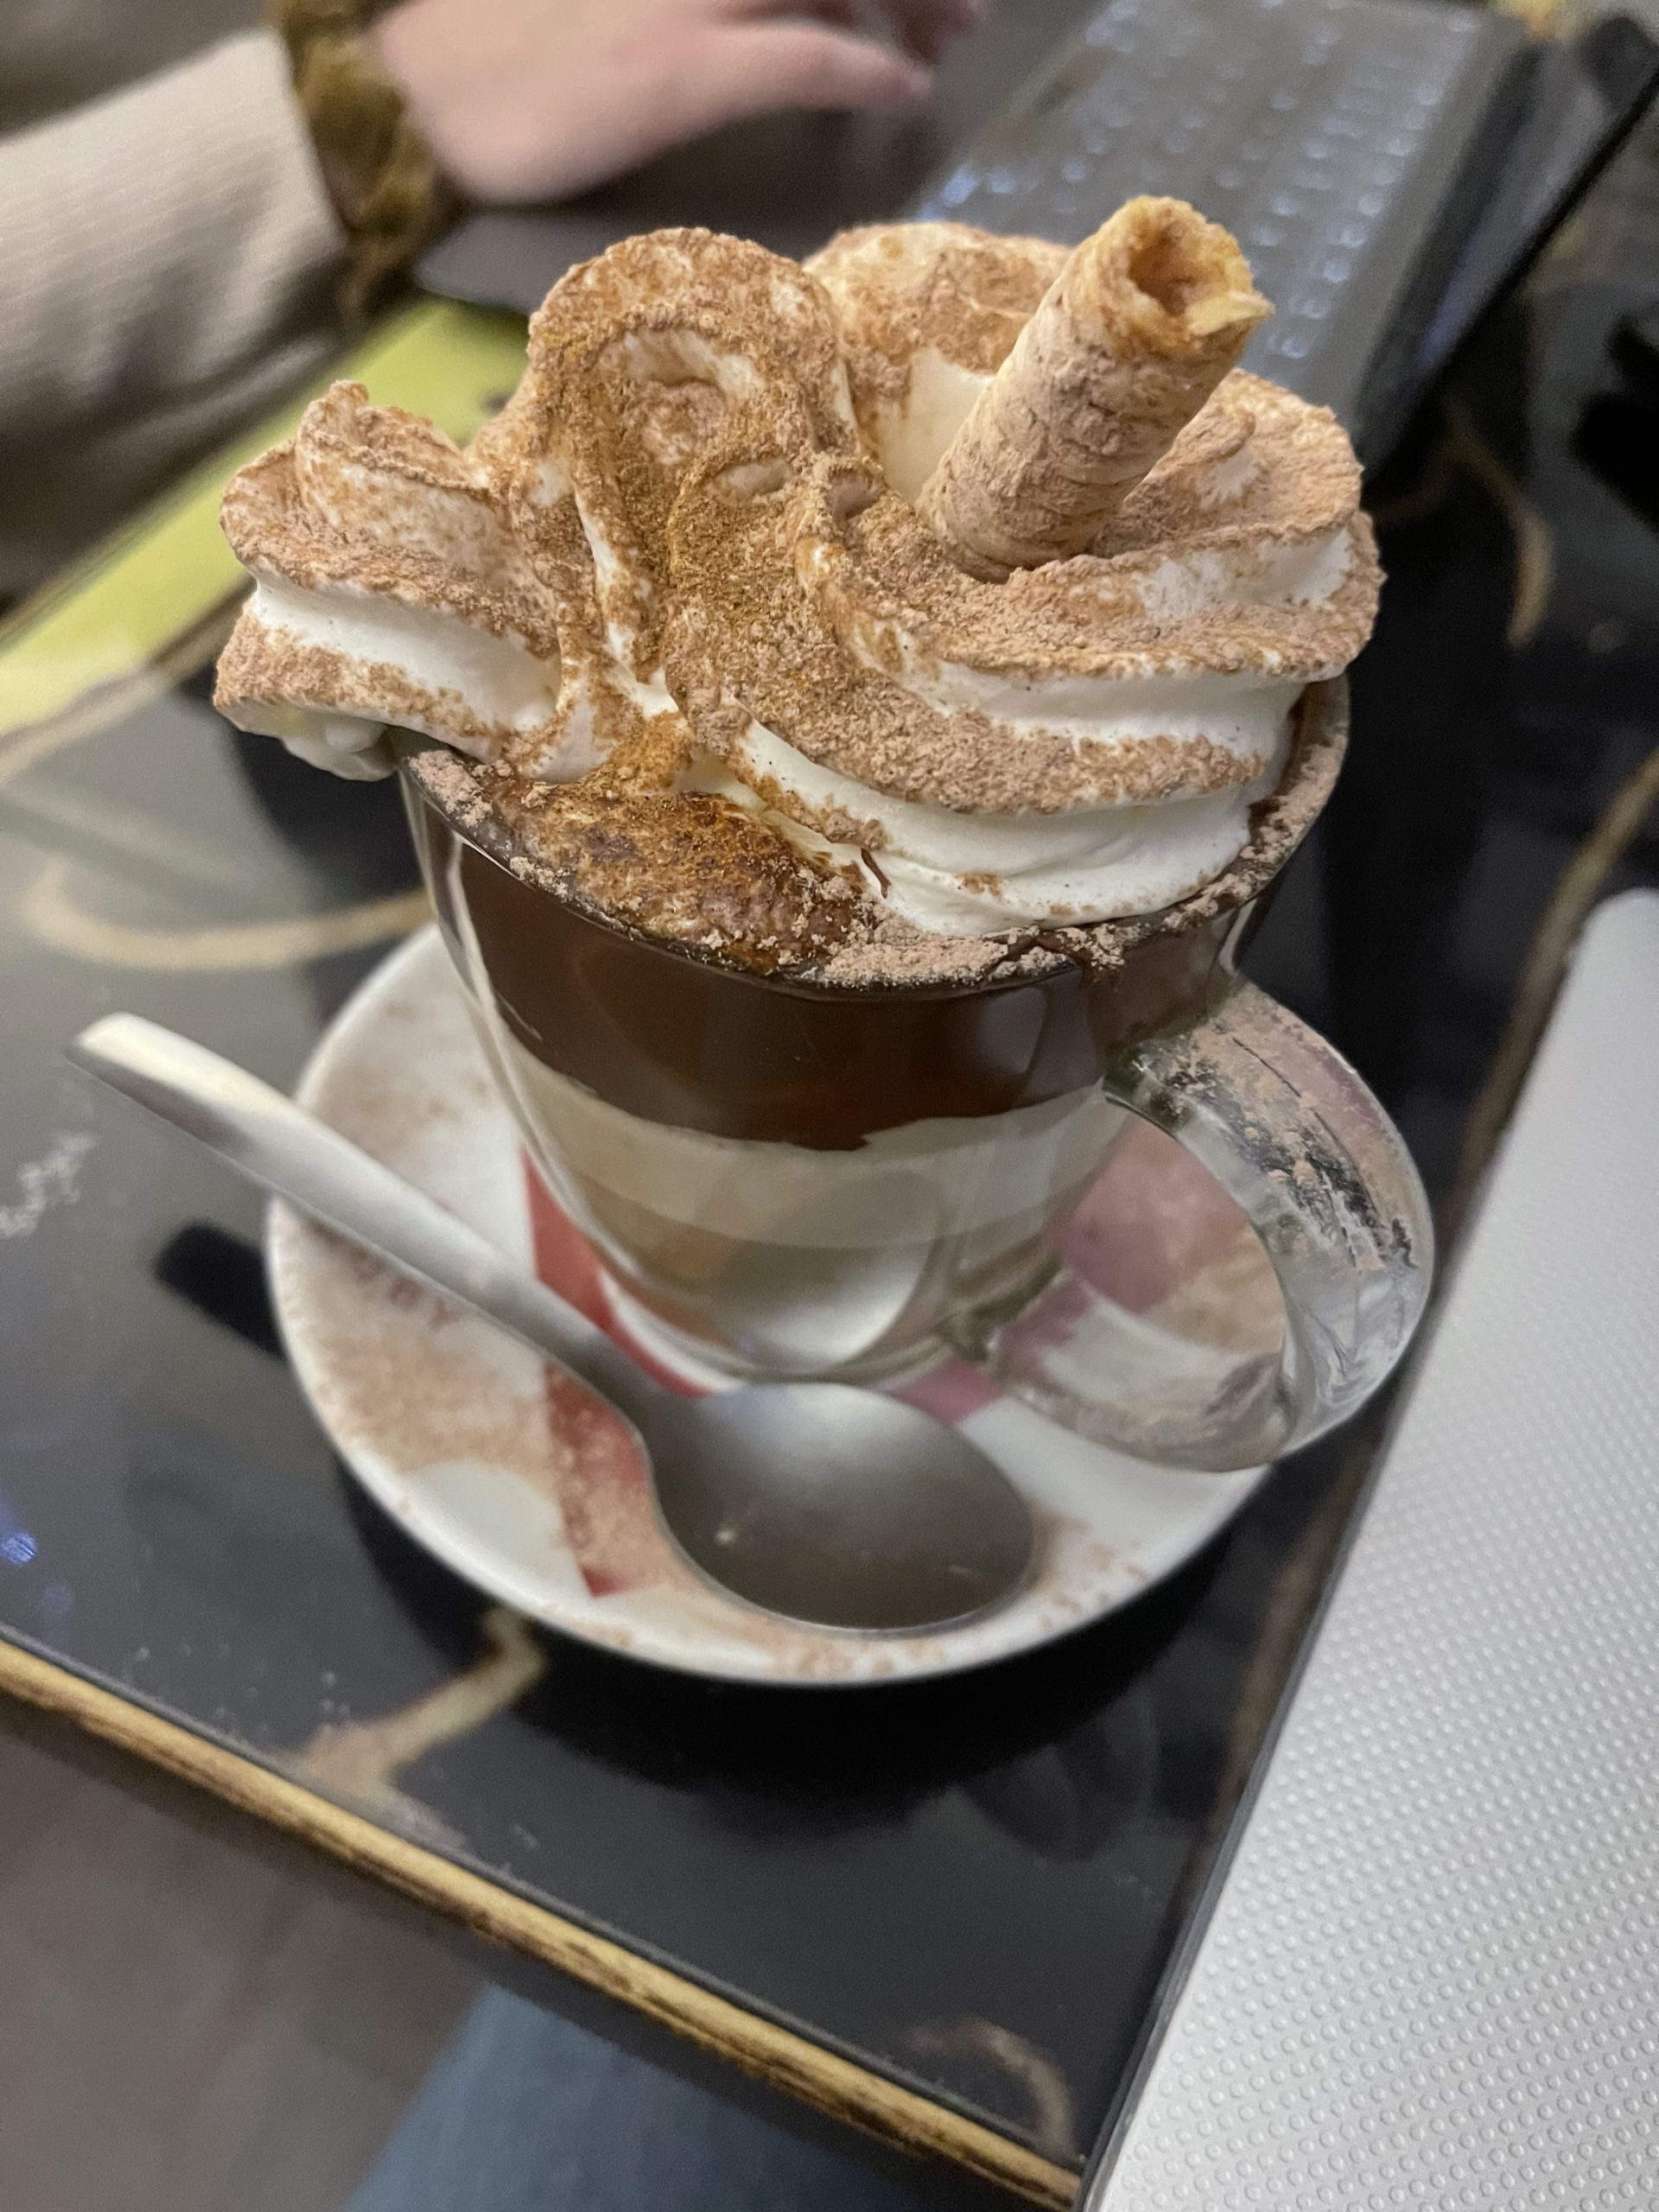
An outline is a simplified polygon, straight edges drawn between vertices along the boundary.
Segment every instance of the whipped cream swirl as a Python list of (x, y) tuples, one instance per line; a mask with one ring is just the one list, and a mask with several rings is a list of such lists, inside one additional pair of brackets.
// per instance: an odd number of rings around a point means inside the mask
[(430, 428), (339, 385), (289, 443), (235, 480), (226, 526), (259, 585), (221, 664), (220, 702), (232, 719), (358, 773), (383, 766), (382, 727), (407, 727), (555, 784), (637, 760), (632, 785), (727, 800), (819, 871), (854, 886), (874, 914), (951, 938), (1157, 912), (1221, 874), (1249, 841), (1252, 808), (1281, 779), (1295, 706), (1306, 684), (1340, 672), (1370, 633), (1379, 576), (1351, 446), (1333, 417), (1251, 376), (1229, 374), (1085, 554), (988, 582), (964, 572), (912, 505), (1065, 258), (1059, 249), (936, 225), (851, 233), (806, 270), (737, 241), (684, 231), (628, 241), (562, 282), (534, 321), (526, 380), (502, 417), (463, 454)]

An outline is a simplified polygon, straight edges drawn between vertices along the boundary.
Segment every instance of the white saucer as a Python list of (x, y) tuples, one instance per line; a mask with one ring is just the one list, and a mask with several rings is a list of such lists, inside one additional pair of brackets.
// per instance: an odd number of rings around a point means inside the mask
[[(961, 1424), (1007, 1471), (1038, 1510), (1042, 1560), (1030, 1587), (998, 1611), (939, 1635), (880, 1638), (785, 1626), (711, 1589), (679, 1562), (661, 1537), (626, 1434), (576, 1389), (480, 1321), (455, 1311), (279, 1205), (272, 1209), (268, 1249), (278, 1318), (299, 1381), (346, 1464), (379, 1504), (454, 1572), (531, 1618), (594, 1644), (689, 1673), (729, 1680), (816, 1685), (936, 1676), (1027, 1650), (1109, 1613), (1185, 1562), (1251, 1494), (1260, 1473), (1207, 1476), (1160, 1470), (1077, 1438), (991, 1387), (976, 1370), (952, 1357), (904, 1385), (906, 1394)], [(628, 1342), (588, 1247), (531, 1173), (507, 1112), (496, 1095), (435, 928), (410, 938), (365, 982), (322, 1039), (298, 1088), (301, 1101), (441, 1200)]]

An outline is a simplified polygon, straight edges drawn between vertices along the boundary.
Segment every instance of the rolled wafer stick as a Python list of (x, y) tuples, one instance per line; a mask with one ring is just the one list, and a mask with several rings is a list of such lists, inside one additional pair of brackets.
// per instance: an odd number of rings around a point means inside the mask
[(1255, 325), (1270, 313), (1231, 234), (1177, 200), (1142, 197), (1129, 201), (1072, 255), (958, 431), (917, 500), (918, 510), (964, 569), (989, 580), (1084, 552), (1234, 365)]

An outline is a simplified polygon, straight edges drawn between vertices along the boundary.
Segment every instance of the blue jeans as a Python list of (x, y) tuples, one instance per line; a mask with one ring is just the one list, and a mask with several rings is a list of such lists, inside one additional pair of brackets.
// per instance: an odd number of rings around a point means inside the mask
[(354, 2197), (348, 2212), (919, 2212), (920, 2196), (818, 2146), (804, 2143), (505, 1991), (493, 1988), (480, 1999), (436, 2063)]

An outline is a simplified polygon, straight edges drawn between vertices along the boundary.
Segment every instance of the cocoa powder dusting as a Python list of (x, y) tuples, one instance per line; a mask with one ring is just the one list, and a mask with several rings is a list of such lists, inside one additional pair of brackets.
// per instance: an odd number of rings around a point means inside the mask
[[(528, 881), (598, 916), (753, 969), (858, 989), (1046, 974), (1070, 961), (1109, 974), (1146, 934), (1195, 927), (1255, 894), (1324, 802), (1342, 748), (1341, 705), (1327, 683), (1368, 635), (1380, 580), (1351, 448), (1332, 416), (1234, 371), (1120, 505), (1089, 551), (988, 582), (963, 571), (874, 460), (875, 413), (904, 404), (912, 365), (925, 349), (973, 377), (994, 374), (1071, 259), (1062, 247), (934, 225), (870, 226), (836, 239), (804, 268), (745, 242), (687, 229), (631, 239), (566, 276), (533, 320), (526, 376), (504, 412), (463, 452), (431, 426), (341, 384), (308, 410), (296, 436), (238, 474), (225, 498), (225, 527), (245, 565), (301, 593), (388, 604), (431, 618), (468, 670), (480, 639), (529, 656), (473, 694), (245, 608), (219, 667), (226, 713), (291, 707), (426, 732), (445, 741), (407, 760), (408, 772), (456, 826)], [(883, 799), (1001, 817), (1159, 804), (1260, 784), (1279, 752), (1207, 734), (1185, 700), (1229, 679), (1304, 695), (1288, 765), (1230, 869), (1162, 914), (1070, 926), (1064, 912), (981, 938), (937, 935), (892, 911), (899, 835)], [(796, 791), (788, 751), (848, 785)], [(1116, 728), (1116, 685), (1133, 686), (1131, 727)], [(988, 872), (960, 882), (1000, 896)]]

